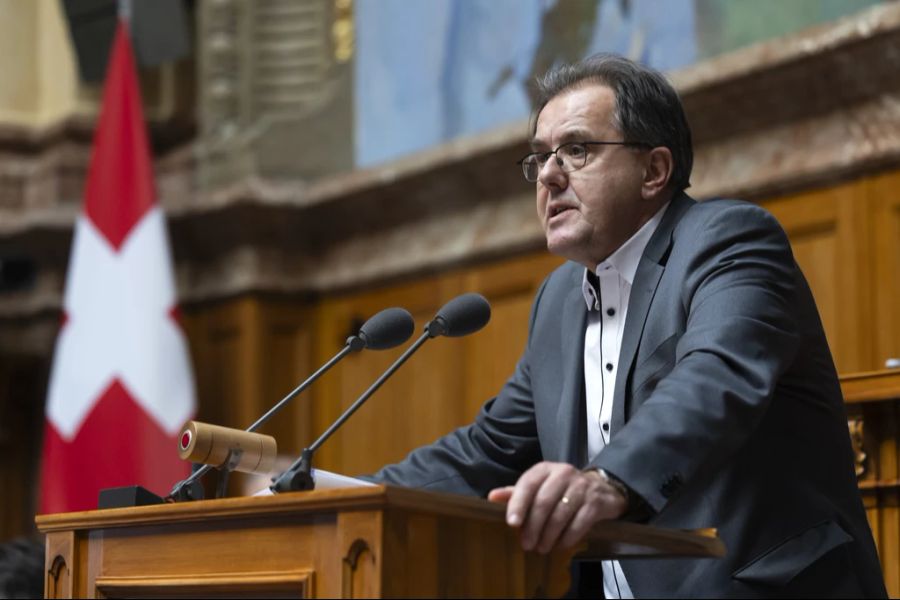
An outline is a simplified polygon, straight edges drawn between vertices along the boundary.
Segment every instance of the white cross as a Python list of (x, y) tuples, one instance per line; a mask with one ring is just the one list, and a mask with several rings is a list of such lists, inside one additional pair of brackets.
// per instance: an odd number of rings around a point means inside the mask
[(68, 271), (64, 307), (68, 318), (59, 335), (49, 385), (47, 416), (64, 439), (72, 439), (102, 393), (116, 377), (120, 380), (134, 400), (168, 433), (173, 435), (194, 412), (194, 392), (186, 337), (170, 315), (176, 301), (163, 214), (159, 207), (152, 207), (134, 227), (118, 253), (89, 219), (82, 215), (77, 220), (72, 254)]

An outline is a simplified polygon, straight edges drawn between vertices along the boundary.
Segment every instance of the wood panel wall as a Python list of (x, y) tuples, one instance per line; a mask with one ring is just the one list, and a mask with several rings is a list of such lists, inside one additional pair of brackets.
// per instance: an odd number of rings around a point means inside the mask
[[(402, 459), (413, 448), (432, 441), (454, 428), (470, 422), (485, 401), (493, 396), (508, 376), (524, 346), (527, 333), (526, 325), (533, 295), (547, 273), (561, 263), (559, 259), (542, 253), (433, 276), (375, 291), (343, 296), (324, 303), (319, 314), (320, 335), (318, 339), (317, 362), (323, 362), (334, 353), (356, 324), (386, 306), (403, 306), (410, 310), (416, 321), (416, 338), (424, 325), (445, 302), (467, 290), (484, 294), (492, 305), (492, 320), (484, 330), (466, 338), (441, 338), (429, 340), (409, 362), (373, 396), (321, 450), (316, 461), (321, 467), (355, 474), (372, 472), (384, 464)], [(313, 408), (316, 433), (322, 432), (347, 407), (401, 354), (402, 350), (366, 352), (349, 357), (318, 386)]]
[(839, 374), (883, 369), (887, 358), (900, 357), (900, 211), (900, 172), (894, 171), (834, 186), (766, 200), (760, 203), (774, 214), (786, 230), (796, 258), (813, 291)]
[(762, 203), (781, 222), (791, 241), (796, 260), (801, 267), (813, 291), (839, 373), (874, 369), (874, 347), (869, 341), (873, 327), (871, 304), (871, 264), (863, 244), (872, 212), (860, 209), (866, 202), (866, 181), (858, 181), (828, 189), (808, 191), (800, 194), (768, 200)]
[(900, 172), (890, 172), (867, 180), (867, 194), (872, 205), (873, 218), (870, 251), (872, 255), (873, 273), (872, 289), (874, 293), (875, 321), (873, 325), (874, 332), (876, 365), (880, 359), (900, 358)]
[[(198, 405), (197, 420), (243, 429), (249, 426), (313, 371), (312, 338), (315, 324), (314, 309), (307, 303), (269, 298), (244, 297), (214, 305), (185, 310), (181, 320), (189, 340), (195, 377)], [(298, 455), (309, 436), (311, 425), (311, 405), (308, 397), (297, 397), (258, 430), (276, 438), (280, 454), (287, 456)], [(241, 494), (258, 489), (264, 485), (260, 479), (236, 473), (230, 479), (229, 494)], [(212, 494), (213, 482), (207, 481), (207, 493)]]

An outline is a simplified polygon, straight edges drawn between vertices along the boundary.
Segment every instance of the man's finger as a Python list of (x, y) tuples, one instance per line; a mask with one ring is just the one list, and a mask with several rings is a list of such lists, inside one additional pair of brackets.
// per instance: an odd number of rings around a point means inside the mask
[(597, 521), (597, 510), (589, 503), (581, 506), (562, 533), (559, 537), (556, 543), (556, 548), (569, 549), (581, 542), (593, 526)]
[(589, 473), (585, 475), (588, 480), (592, 480), (586, 491), (583, 501), (579, 509), (557, 540), (555, 546), (565, 549), (571, 548), (580, 543), (588, 533), (595, 523), (601, 520), (618, 518), (624, 512), (626, 505), (619, 491), (603, 480), (598, 480)]
[(514, 489), (514, 486), (504, 486), (506, 487), (496, 488), (490, 491), (487, 497), (488, 501), (496, 503), (504, 503), (508, 502)]
[(511, 526), (518, 527), (524, 523), (532, 507), (536, 495), (547, 475), (547, 468), (546, 463), (538, 463), (523, 474), (517, 482), (509, 499), (507, 507), (507, 523)]
[(584, 501), (583, 493), (574, 488), (570, 487), (562, 495), (546, 519), (537, 544), (538, 552), (546, 553), (552, 550), (560, 536), (567, 528), (574, 517), (579, 513)]
[[(522, 544), (524, 549), (529, 550), (535, 549), (541, 540), (548, 521), (559, 508), (562, 498), (570, 483), (572, 474), (568, 465), (557, 465), (547, 470), (539, 488), (533, 496), (522, 526)], [(563, 515), (567, 515), (567, 510), (563, 510), (556, 519), (563, 520)]]

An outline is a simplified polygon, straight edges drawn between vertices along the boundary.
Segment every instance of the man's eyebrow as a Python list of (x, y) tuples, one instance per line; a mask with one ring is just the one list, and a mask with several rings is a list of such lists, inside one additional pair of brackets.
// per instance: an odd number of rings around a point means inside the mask
[[(559, 143), (561, 144), (576, 141), (587, 141), (591, 139), (593, 135), (590, 130), (578, 127), (567, 131), (559, 137)], [(538, 138), (532, 138), (529, 143), (532, 151), (537, 152), (544, 151), (550, 147), (548, 143)]]
[(588, 129), (578, 128), (574, 128), (563, 133), (560, 137), (560, 143), (564, 143), (574, 141), (586, 141), (592, 139), (593, 135)]

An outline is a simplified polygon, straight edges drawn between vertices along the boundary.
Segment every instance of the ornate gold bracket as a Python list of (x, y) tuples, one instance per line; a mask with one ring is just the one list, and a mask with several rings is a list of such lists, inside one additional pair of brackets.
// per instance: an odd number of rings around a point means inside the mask
[(854, 458), (855, 473), (858, 479), (862, 478), (867, 471), (867, 455), (864, 449), (864, 422), (862, 417), (853, 417), (848, 420), (848, 425)]

